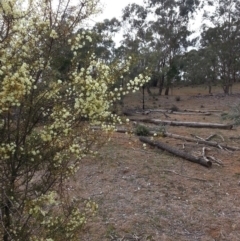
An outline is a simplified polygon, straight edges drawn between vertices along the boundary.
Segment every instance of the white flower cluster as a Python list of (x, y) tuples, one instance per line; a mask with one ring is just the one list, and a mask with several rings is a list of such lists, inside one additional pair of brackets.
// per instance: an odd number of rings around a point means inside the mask
[(71, 49), (73, 52), (75, 56), (77, 53), (76, 51), (82, 48), (84, 48), (82, 47), (86, 44), (85, 40), (86, 41), (92, 42), (92, 39), (90, 35), (89, 35), (84, 31), (80, 34), (79, 32), (73, 39), (69, 39), (67, 43), (71, 45)]
[(2, 75), (5, 75), (2, 82), (2, 88), (0, 92), (0, 108), (1, 106), (0, 114), (1, 112), (2, 111), (6, 111), (12, 106), (20, 106), (21, 102), (23, 96), (29, 94), (30, 90), (31, 91), (33, 79), (32, 78), (29, 74), (29, 66), (25, 63), (23, 63), (16, 72), (11, 74), (11, 70), (12, 70), (11, 66), (3, 66), (1, 67)]
[[(16, 196), (12, 195), (8, 199), (20, 198), (26, 194), (26, 206), (22, 214), (23, 220), (29, 214), (30, 220), (26, 228), (36, 221), (35, 226), (47, 233), (62, 223), (67, 225), (61, 227), (66, 231), (66, 235), (70, 240), (75, 231), (85, 223), (87, 216), (74, 209), (66, 223), (58, 209), (62, 204), (58, 195), (52, 191), (56, 186), (50, 186), (49, 191), (41, 196), (33, 194), (35, 186), (44, 185), (44, 177), (51, 175), (52, 180), (62, 181), (66, 180), (78, 170), (81, 159), (87, 155), (94, 155), (93, 149), (102, 139), (107, 140), (108, 136), (104, 133), (92, 130), (93, 126), (97, 125), (107, 132), (113, 131), (117, 123), (122, 123), (122, 119), (117, 115), (112, 113), (113, 104), (124, 95), (136, 91), (150, 79), (146, 75), (140, 75), (132, 80), (128, 84), (119, 87), (116, 83), (128, 73), (131, 59), (111, 66), (98, 61), (94, 55), (88, 59), (84, 59), (84, 66), (80, 66), (78, 55), (85, 44), (92, 41), (90, 34), (83, 32), (79, 34), (73, 31), (66, 36), (63, 42), (60, 37), (60, 27), (69, 27), (71, 18), (64, 23), (60, 20), (55, 24), (50, 21), (52, 16), (46, 16), (50, 11), (49, 1), (39, 0), (29, 0), (30, 8), (25, 0), (2, 0), (0, 6), (0, 15), (4, 9), (6, 14), (13, 16), (9, 29), (5, 29), (6, 36), (0, 36), (0, 130), (1, 134), (0, 157), (2, 169), (9, 167), (9, 159), (17, 169), (16, 178), (29, 186), (19, 188)], [(59, 73), (55, 63), (62, 57), (60, 53), (53, 52), (64, 42), (68, 41), (67, 51), (72, 51), (74, 56), (72, 60), (68, 71), (63, 78)], [(82, 11), (86, 14), (93, 11), (93, 6), (99, 0), (82, 0), (87, 4)], [(46, 235), (39, 237), (31, 237), (30, 240), (52, 240)], [(20, 2), (28, 6), (17, 13), (17, 7)], [(88, 203), (87, 207), (93, 213), (96, 209), (96, 205)], [(21, 12), (21, 17), (15, 19), (14, 17)], [(8, 187), (9, 183), (1, 184)]]
[(51, 29), (50, 37), (54, 39), (57, 39), (58, 37), (58, 36), (57, 32), (53, 29), (52, 31)]
[(21, 2), (22, 1), (17, 2), (16, 0), (2, 0), (1, 3), (0, 14), (11, 15), (16, 18), (20, 16), (21, 16), (21, 12), (18, 7), (19, 7), (17, 3)]
[(54, 193), (53, 191), (51, 192), (46, 193), (48, 194), (41, 195), (41, 196), (34, 199), (30, 201), (29, 200), (28, 206), (28, 210), (29, 214), (38, 215), (46, 216), (47, 212), (47, 209), (43, 210), (45, 209), (43, 208), (44, 204), (47, 204), (48, 206), (53, 205), (57, 205), (56, 199), (57, 195), (55, 191)]
[(10, 156), (14, 154), (16, 148), (16, 144), (14, 143), (2, 143), (0, 146), (0, 155), (1, 159), (2, 159), (6, 160), (10, 158)]

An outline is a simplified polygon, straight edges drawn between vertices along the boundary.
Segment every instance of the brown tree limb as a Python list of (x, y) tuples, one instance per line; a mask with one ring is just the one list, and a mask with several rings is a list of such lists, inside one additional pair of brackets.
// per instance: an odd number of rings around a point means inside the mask
[(165, 169), (162, 171), (167, 172), (174, 173), (174, 174), (184, 177), (188, 179), (199, 180), (197, 181), (202, 181), (207, 182), (212, 180), (203, 179), (189, 176), (180, 174), (180, 173), (175, 172), (177, 171)]
[[(122, 133), (126, 134), (124, 133), (128, 133), (131, 131), (123, 128), (117, 128), (113, 131), (115, 132)], [(92, 126), (91, 129), (93, 130), (97, 130), (95, 131), (99, 130), (102, 130), (102, 128), (98, 126)]]
[(189, 109), (185, 109), (182, 111), (189, 112), (203, 113), (208, 112), (224, 112), (221, 110), (195, 110)]
[(165, 115), (166, 117), (166, 113), (170, 114), (181, 115), (193, 115), (209, 116), (213, 114), (209, 112), (193, 112), (181, 111), (176, 111), (161, 109), (151, 109), (143, 111), (128, 110), (124, 110), (123, 113), (126, 116), (134, 116), (136, 114), (149, 115), (147, 114), (159, 112)]
[(207, 161), (211, 160), (212, 161), (221, 166), (223, 166), (223, 164), (221, 160), (217, 159), (212, 156), (207, 156), (206, 154), (206, 150), (211, 150), (206, 148), (206, 147), (203, 147), (202, 152), (202, 157)]
[(216, 137), (217, 137), (221, 138), (223, 142), (224, 140), (223, 136), (217, 134), (213, 134), (211, 135), (204, 140), (209, 141), (213, 138)]
[(176, 111), (161, 109), (151, 109), (148, 111), (152, 112), (156, 112), (167, 113), (171, 114), (184, 115), (201, 115), (206, 116), (213, 115), (209, 112), (204, 112), (206, 111), (198, 112), (194, 112), (180, 111)]
[(201, 157), (196, 157), (188, 153), (177, 149), (173, 147), (162, 142), (157, 141), (153, 141), (148, 138), (144, 137), (140, 137), (139, 139), (140, 141), (148, 144), (152, 146), (157, 147), (164, 150), (168, 151), (168, 152), (192, 162), (197, 163), (206, 167), (210, 167), (212, 166), (212, 162), (211, 161), (207, 161)]
[(182, 140), (192, 142), (196, 142), (200, 144), (204, 144), (210, 146), (216, 147), (222, 149), (224, 148), (232, 151), (239, 151), (240, 149), (240, 148), (226, 145), (222, 144), (221, 145), (217, 142), (210, 141), (206, 141), (201, 139), (195, 139), (190, 137), (184, 136), (179, 135), (166, 132), (165, 131), (164, 136), (173, 138)]
[(198, 128), (209, 128), (226, 129), (232, 129), (234, 125), (230, 124), (222, 124), (216, 123), (198, 122), (191, 122), (173, 121), (157, 119), (139, 118), (128, 118), (132, 121), (139, 121), (144, 122), (151, 123), (159, 125), (159, 124), (163, 125), (178, 126), (182, 126)]

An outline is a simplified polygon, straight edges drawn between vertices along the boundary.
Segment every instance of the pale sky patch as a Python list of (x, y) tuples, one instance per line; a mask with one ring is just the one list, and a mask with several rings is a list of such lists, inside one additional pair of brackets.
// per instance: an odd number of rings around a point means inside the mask
[(105, 19), (111, 19), (115, 17), (119, 19), (120, 19), (122, 15), (122, 11), (128, 4), (135, 3), (139, 5), (143, 5), (143, 0), (102, 0), (101, 3), (101, 4), (103, 7), (103, 13), (98, 16), (93, 18), (92, 16), (91, 20), (93, 21), (93, 26), (95, 21), (96, 22), (102, 21)]

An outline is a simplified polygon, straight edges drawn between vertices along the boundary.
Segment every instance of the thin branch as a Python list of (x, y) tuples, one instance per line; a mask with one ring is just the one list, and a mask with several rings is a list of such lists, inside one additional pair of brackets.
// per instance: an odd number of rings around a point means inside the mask
[(175, 171), (166, 169), (163, 169), (164, 172), (168, 172), (173, 173), (180, 176), (190, 179), (201, 181), (208, 182), (212, 180), (203, 179), (189, 176), (180, 174)]

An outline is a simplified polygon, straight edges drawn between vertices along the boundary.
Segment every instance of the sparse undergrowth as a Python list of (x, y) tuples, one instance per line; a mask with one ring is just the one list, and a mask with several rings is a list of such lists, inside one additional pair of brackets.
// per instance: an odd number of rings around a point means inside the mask
[(135, 134), (138, 136), (147, 136), (151, 133), (150, 132), (149, 128), (143, 125), (138, 125), (135, 130)]
[[(123, 134), (115, 133), (111, 142), (102, 148), (99, 155), (96, 159), (86, 160), (82, 165), (81, 172), (78, 176), (79, 190), (84, 197), (91, 197), (99, 206), (98, 216), (90, 222), (85, 231), (82, 240), (89, 241), (116, 241), (120, 240), (131, 241), (137, 240), (142, 241), (150, 240), (185, 241), (240, 240), (239, 207), (239, 198), (240, 193), (239, 182), (240, 165), (238, 152), (230, 152), (210, 147), (208, 153), (217, 157), (223, 161), (224, 167), (215, 164), (209, 169), (176, 157), (160, 150), (148, 147), (144, 150), (137, 136), (130, 137)], [(221, 137), (231, 145), (239, 146), (237, 139), (239, 127), (232, 131), (224, 130), (199, 129), (180, 127), (167, 127), (169, 132), (177, 133), (181, 135), (193, 135), (205, 138), (217, 133), (217, 138), (211, 141), (220, 141)], [(227, 103), (234, 100), (232, 96), (216, 101), (213, 97), (199, 98), (182, 96), (179, 109), (193, 109), (200, 105), (205, 106), (201, 109), (218, 109), (228, 113)], [(200, 144), (196, 150), (196, 146), (187, 142), (163, 138), (159, 135), (155, 138), (182, 149), (199, 155), (203, 151)], [(201, 117), (194, 115), (169, 115), (169, 119), (185, 120), (202, 121)], [(221, 119), (219, 115), (214, 114), (204, 117), (206, 122), (217, 122)], [(173, 97), (161, 102), (161, 106), (166, 109), (176, 101)], [(163, 118), (163, 114), (153, 113), (147, 117)], [(131, 105), (135, 100), (131, 99)]]

